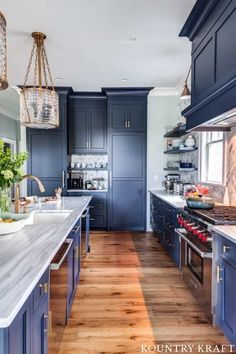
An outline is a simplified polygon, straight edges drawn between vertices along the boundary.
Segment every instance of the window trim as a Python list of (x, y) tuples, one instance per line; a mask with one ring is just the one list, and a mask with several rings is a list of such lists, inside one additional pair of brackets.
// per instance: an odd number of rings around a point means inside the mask
[[(198, 160), (199, 169), (198, 178), (200, 182), (209, 185), (222, 186), (226, 186), (226, 181), (227, 161), (226, 157), (227, 145), (227, 133), (223, 132), (223, 138), (212, 142), (210, 143), (203, 140), (204, 138), (204, 134), (200, 134), (199, 139), (199, 146), (200, 144)], [(222, 182), (210, 181), (206, 181), (206, 180), (208, 165), (207, 160), (208, 162), (208, 156), (203, 157), (204, 152), (203, 151), (203, 143), (204, 145), (205, 149), (207, 144), (212, 144), (222, 141), (223, 143), (223, 161), (222, 178)], [(205, 166), (203, 169), (203, 165), (202, 160), (205, 160)], [(207, 131), (205, 132), (201, 132), (204, 133), (208, 133)], [(204, 170), (205, 168), (205, 172), (203, 172)], [(202, 175), (204, 174), (205, 176)]]

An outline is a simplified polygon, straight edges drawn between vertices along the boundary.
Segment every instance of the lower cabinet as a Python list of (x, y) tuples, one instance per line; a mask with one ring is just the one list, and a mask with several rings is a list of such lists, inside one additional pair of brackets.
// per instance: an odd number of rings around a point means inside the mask
[(0, 329), (0, 354), (48, 354), (48, 317), (49, 295), (49, 268), (42, 277), (19, 312), (10, 326), (10, 327), (4, 329)]
[(172, 258), (175, 262), (178, 267), (179, 265), (179, 237), (175, 233), (175, 229), (177, 226), (177, 216), (178, 210), (167, 203), (161, 199), (151, 194), (150, 197), (150, 223), (153, 231), (157, 236), (159, 240), (163, 245)]
[(73, 191), (68, 190), (67, 192), (68, 196), (74, 196), (72, 197), (79, 196), (77, 197), (86, 196), (90, 196), (93, 198), (92, 199), (89, 206), (90, 208), (90, 228), (93, 229), (107, 229), (107, 192), (95, 192), (89, 191), (87, 192)]
[(221, 237), (216, 241), (218, 242), (219, 254), (218, 267), (217, 271), (218, 275), (217, 292), (217, 323), (232, 344), (236, 345), (236, 314), (236, 281), (235, 283), (236, 275), (236, 244), (233, 243)]
[(49, 328), (48, 317), (48, 301), (43, 301), (43, 302), (38, 308), (36, 312), (34, 313), (32, 323), (32, 349), (34, 354), (46, 354), (48, 351), (48, 332)]

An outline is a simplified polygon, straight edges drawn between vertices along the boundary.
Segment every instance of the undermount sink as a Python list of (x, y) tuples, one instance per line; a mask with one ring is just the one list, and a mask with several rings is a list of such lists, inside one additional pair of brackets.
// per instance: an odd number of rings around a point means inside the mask
[(45, 224), (57, 224), (61, 223), (71, 214), (71, 210), (62, 210), (60, 211), (36, 211), (32, 212), (28, 219), (26, 223), (26, 225)]

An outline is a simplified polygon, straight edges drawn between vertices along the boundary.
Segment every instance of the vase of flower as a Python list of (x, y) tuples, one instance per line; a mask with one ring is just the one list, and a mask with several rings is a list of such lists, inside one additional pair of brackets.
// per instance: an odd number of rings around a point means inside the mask
[(23, 164), (28, 158), (28, 153), (22, 152), (23, 153), (13, 154), (11, 149), (4, 146), (4, 142), (0, 139), (0, 212), (7, 212), (11, 211), (12, 202), (11, 204), (12, 196), (12, 187), (15, 183), (19, 183), (22, 179), (23, 173), (21, 169)]
[(11, 211), (12, 203), (11, 189), (10, 187), (6, 187), (4, 188), (0, 188), (0, 212), (2, 213), (6, 212), (10, 212)]

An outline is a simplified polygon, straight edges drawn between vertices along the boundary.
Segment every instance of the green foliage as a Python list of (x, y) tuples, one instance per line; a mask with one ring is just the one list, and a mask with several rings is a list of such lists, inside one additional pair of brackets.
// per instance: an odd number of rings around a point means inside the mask
[(1, 139), (0, 142), (0, 188), (6, 188), (12, 186), (14, 183), (19, 182), (22, 180), (23, 173), (21, 169), (24, 163), (28, 158), (28, 153), (25, 152), (16, 154), (12, 154), (11, 149), (4, 147), (4, 143)]

